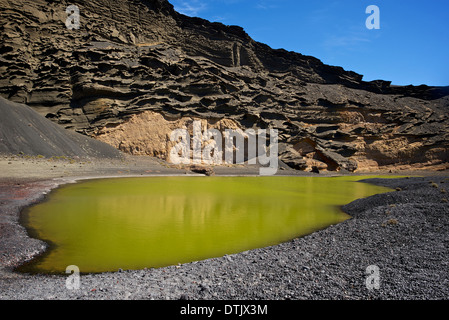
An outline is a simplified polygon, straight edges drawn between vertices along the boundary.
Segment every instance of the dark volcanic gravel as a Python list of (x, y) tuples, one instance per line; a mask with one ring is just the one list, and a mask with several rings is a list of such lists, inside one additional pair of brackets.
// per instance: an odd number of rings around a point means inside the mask
[[(81, 288), (77, 290), (66, 290), (66, 276), (56, 276), (16, 274), (5, 267), (0, 274), (0, 299), (215, 299), (364, 299), (449, 299), (448, 253), (449, 239), (449, 195), (445, 190), (449, 185), (449, 179), (444, 177), (427, 177), (425, 178), (381, 179), (368, 180), (373, 183), (394, 188), (392, 192), (355, 201), (343, 207), (353, 218), (310, 235), (271, 247), (253, 250), (233, 255), (165, 268), (86, 275), (81, 275)], [(17, 237), (16, 249), (7, 249), (16, 254), (19, 250), (24, 258), (25, 247), (20, 242), (27, 244), (28, 253), (39, 249), (40, 242)], [(379, 288), (368, 290), (366, 268), (373, 265), (379, 268)], [(8, 265), (7, 260), (14, 260), (11, 254), (3, 251), (3, 266)]]

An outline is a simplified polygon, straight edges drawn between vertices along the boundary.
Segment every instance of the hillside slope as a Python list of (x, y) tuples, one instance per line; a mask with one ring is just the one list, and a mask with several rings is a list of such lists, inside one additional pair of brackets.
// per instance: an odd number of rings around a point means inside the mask
[[(363, 82), (363, 75), (324, 64), (316, 58), (282, 50), (275, 50), (250, 38), (242, 28), (185, 16), (176, 12), (167, 0), (80, 1), (50, 0), (0, 0), (0, 74), (0, 95), (10, 100), (27, 104), (44, 116), (66, 128), (97, 138), (129, 153), (163, 157), (166, 153), (168, 135), (135, 134), (149, 131), (154, 124), (170, 128), (174, 120), (191, 123), (196, 118), (215, 123), (222, 120), (242, 128), (274, 128), (279, 130), (280, 159), (298, 170), (310, 170), (314, 165), (322, 170), (370, 171), (392, 167), (445, 169), (449, 160), (449, 89), (445, 87), (409, 86), (403, 87), (391, 86), (388, 81)], [(69, 4), (79, 5), (81, 16), (79, 30), (70, 30), (64, 25), (68, 15), (65, 11)], [(162, 115), (164, 123), (152, 124), (147, 119), (156, 117)]]
[(0, 98), (0, 154), (21, 154), (33, 156), (42, 156), (47, 157), (60, 156), (86, 158), (120, 158), (121, 154), (118, 150), (104, 143), (72, 131), (66, 130), (42, 116), (26, 105), (11, 102), (1, 97)]

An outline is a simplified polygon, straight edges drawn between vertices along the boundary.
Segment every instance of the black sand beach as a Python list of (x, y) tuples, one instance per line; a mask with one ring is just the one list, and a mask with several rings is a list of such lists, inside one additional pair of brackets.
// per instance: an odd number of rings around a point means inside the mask
[[(306, 236), (275, 246), (252, 250), (233, 255), (157, 269), (133, 270), (120, 270), (110, 273), (81, 275), (80, 290), (67, 290), (65, 276), (31, 275), (18, 273), (13, 270), (15, 266), (45, 250), (45, 244), (38, 240), (30, 238), (19, 222), (20, 211), (26, 206), (42, 199), (43, 192), (47, 192), (61, 183), (66, 183), (77, 177), (122, 175), (185, 174), (185, 170), (166, 168), (156, 162), (128, 162), (126, 167), (135, 169), (128, 172), (120, 171), (120, 163), (86, 164), (72, 164), (63, 161), (51, 166), (44, 160), (21, 160), (4, 158), (12, 168), (9, 174), (4, 173), (0, 186), (0, 233), (2, 240), (0, 247), (0, 299), (8, 300), (49, 299), (115, 300), (132, 299), (177, 300), (181, 299), (198, 300), (322, 300), (369, 300), (373, 299), (390, 300), (437, 300), (449, 298), (448, 250), (449, 240), (449, 205), (446, 190), (449, 185), (449, 175), (442, 173), (413, 173), (422, 176), (397, 179), (372, 179), (365, 181), (392, 188), (391, 192), (357, 200), (342, 208), (353, 217), (344, 222)], [(365, 272), (369, 266), (377, 266), (379, 273), (379, 288), (369, 289), (366, 283), (369, 274)], [(247, 168), (219, 168), (220, 174), (244, 174), (252, 171)], [(54, 172), (50, 169), (62, 170), (72, 165), (72, 178), (62, 171)], [(32, 176), (32, 161), (40, 173)], [(289, 170), (280, 173), (290, 174)]]

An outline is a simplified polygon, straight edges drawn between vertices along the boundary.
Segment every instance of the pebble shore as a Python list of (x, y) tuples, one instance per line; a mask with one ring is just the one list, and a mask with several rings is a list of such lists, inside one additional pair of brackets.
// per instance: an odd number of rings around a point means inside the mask
[[(58, 182), (45, 180), (27, 181), (19, 189), (22, 195), (11, 199), (6, 199), (8, 183), (4, 181), (0, 190), (1, 211), (0, 216), (0, 300), (54, 299), (59, 300), (123, 300), (127, 299), (182, 300), (315, 300), (319, 299), (334, 300), (428, 300), (449, 299), (449, 193), (449, 175), (441, 175), (393, 179), (370, 179), (360, 183), (373, 183), (391, 188), (391, 192), (357, 200), (342, 207), (352, 218), (344, 222), (282, 244), (248, 251), (232, 255), (158, 269), (128, 270), (107, 273), (81, 275), (79, 290), (66, 289), (66, 276), (21, 274), (13, 271), (14, 265), (45, 250), (45, 244), (38, 240), (30, 238), (18, 222), (18, 213), (22, 207), (42, 199), (42, 191), (53, 189)], [(374, 265), (378, 271), (378, 288), (366, 284), (370, 276), (366, 269)]]

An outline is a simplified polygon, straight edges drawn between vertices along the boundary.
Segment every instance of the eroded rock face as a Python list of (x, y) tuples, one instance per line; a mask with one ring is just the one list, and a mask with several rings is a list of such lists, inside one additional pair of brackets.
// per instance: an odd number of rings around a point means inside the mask
[(210, 140), (203, 138), (205, 130), (215, 129), (224, 133), (228, 130), (241, 130), (237, 122), (229, 119), (203, 119), (195, 117), (190, 117), (170, 118), (158, 113), (151, 111), (146, 111), (132, 116), (129, 120), (118, 125), (103, 127), (94, 134), (95, 138), (108, 144), (126, 153), (137, 155), (146, 155), (170, 161), (170, 151), (178, 142), (175, 138), (171, 136), (173, 131), (179, 129), (185, 129), (189, 137), (194, 137), (194, 122), (198, 123), (198, 132), (202, 143), (200, 147), (201, 152)]
[[(321, 63), (318, 59), (283, 50), (274, 50), (263, 44), (253, 41), (241, 28), (184, 16), (175, 12), (169, 2), (162, 0), (82, 1), (0, 0), (0, 75), (0, 95), (12, 101), (26, 103), (43, 115), (65, 127), (97, 138), (129, 153), (146, 154), (166, 158), (168, 142), (167, 133), (185, 120), (194, 119), (233, 121), (239, 128), (273, 128), (279, 130), (280, 158), (289, 165), (300, 170), (329, 170), (370, 171), (391, 166), (409, 168), (444, 168), (449, 159), (448, 124), (449, 88), (419, 87), (396, 87), (385, 81), (364, 82), (361, 75)], [(65, 11), (69, 4), (78, 4), (81, 13), (80, 30), (70, 30), (64, 25), (68, 15)], [(172, 126), (156, 127), (158, 115), (165, 119), (179, 119)]]

